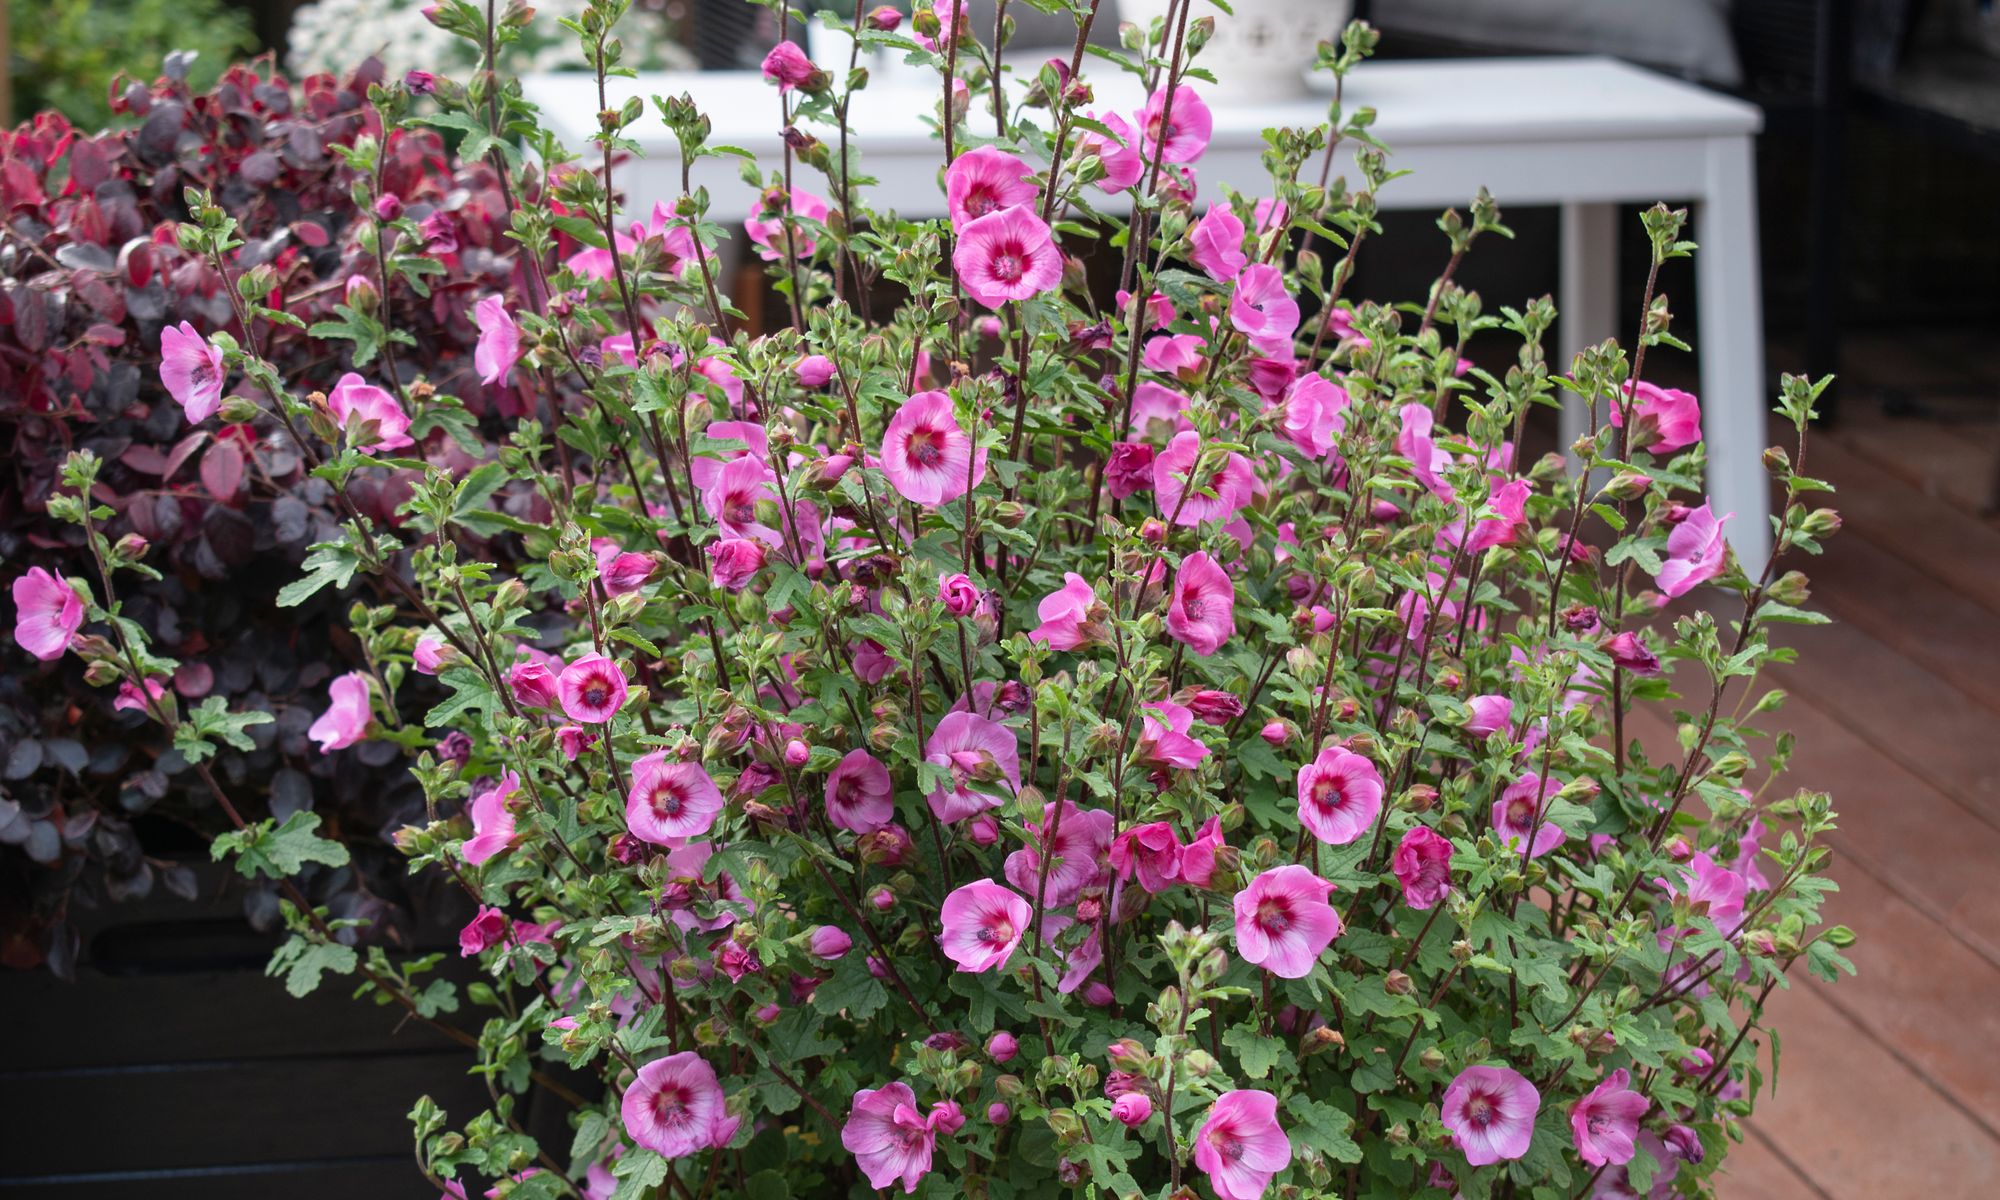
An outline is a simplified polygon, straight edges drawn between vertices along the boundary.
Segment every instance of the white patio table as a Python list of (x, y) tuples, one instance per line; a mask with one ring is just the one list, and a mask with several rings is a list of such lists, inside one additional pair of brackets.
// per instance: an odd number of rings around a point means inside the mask
[[(1691, 339), (1699, 361), (1712, 499), (1718, 514), (1732, 513), (1730, 542), (1753, 573), (1769, 551), (1768, 486), (1761, 464), (1766, 404), (1752, 141), (1763, 121), (1758, 107), (1613, 60), (1573, 56), (1366, 63), (1350, 76), (1344, 103), (1379, 110), (1375, 134), (1392, 149), (1392, 165), (1412, 173), (1385, 186), (1377, 202), (1386, 209), (1464, 207), (1482, 185), (1506, 205), (1559, 205), (1562, 213), (1561, 350), (1564, 357), (1627, 328), (1636, 315), (1616, 312), (1616, 231), (1623, 206), (1692, 201), (1700, 325)], [(869, 192), (872, 202), (913, 216), (943, 213), (939, 146), (925, 118), (937, 112), (936, 89), (881, 82), (857, 95), (852, 121), (862, 169), (880, 181)], [(713, 123), (712, 142), (744, 147), (769, 164), (781, 147), (778, 93), (754, 72), (658, 72), (609, 82), (613, 108), (627, 97), (690, 94)], [(1215, 107), (1212, 143), (1198, 166), (1202, 195), (1213, 196), (1224, 183), (1252, 195), (1270, 194), (1260, 159), (1266, 127), (1314, 125), (1325, 121), (1328, 97), (1321, 95), (1244, 107)], [(523, 87), (568, 146), (582, 149), (596, 128), (595, 83), (587, 74), (530, 75)], [(680, 194), (680, 165), (672, 136), (657, 120), (641, 122), (636, 133), (647, 157), (622, 168), (618, 181), (636, 212)], [(735, 159), (713, 158), (698, 163), (693, 179), (710, 190), (714, 219), (734, 223), (751, 214), (758, 195), (738, 177)], [(1133, 77), (1100, 70), (1093, 77), (1097, 108), (1130, 111), (1143, 100)], [(1581, 431), (1584, 418), (1572, 405), (1564, 414), (1566, 440)]]

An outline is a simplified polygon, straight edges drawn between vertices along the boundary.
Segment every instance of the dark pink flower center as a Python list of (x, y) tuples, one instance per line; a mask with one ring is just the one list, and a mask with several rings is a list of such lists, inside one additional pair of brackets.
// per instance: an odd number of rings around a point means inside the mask
[(670, 1127), (685, 1124), (691, 1119), (690, 1103), (691, 1097), (685, 1089), (675, 1086), (666, 1086), (653, 1097), (652, 1108), (654, 1117), (661, 1125)]
[(972, 217), (982, 216), (1002, 208), (998, 195), (990, 189), (982, 186), (972, 191), (965, 200), (965, 208)]
[(945, 435), (941, 429), (922, 429), (913, 433), (908, 441), (907, 456), (911, 461), (924, 468), (934, 468), (942, 463), (945, 451)]
[(1289, 901), (1276, 897), (1262, 899), (1258, 905), (1256, 917), (1258, 925), (1265, 933), (1275, 936), (1287, 933), (1294, 923), (1294, 916)]
[(1010, 921), (1003, 916), (995, 915), (987, 919), (979, 928), (979, 939), (990, 946), (1001, 946), (1012, 940), (1015, 932)]
[(215, 373), (210, 363), (205, 358), (196, 362), (190, 369), (188, 373), (189, 382), (192, 387), (197, 389), (205, 387), (215, 378)]
[(1493, 1099), (1482, 1093), (1475, 1092), (1468, 1099), (1465, 1106), (1466, 1119), (1474, 1125), (1482, 1129), (1493, 1123), (1498, 1117), (1498, 1111)]
[(1234, 1135), (1233, 1131), (1226, 1129), (1215, 1129), (1210, 1132), (1208, 1139), (1211, 1146), (1217, 1154), (1227, 1162), (1234, 1163), (1242, 1158), (1246, 1150), (1245, 1141)]
[(1017, 244), (1009, 244), (999, 248), (992, 260), (991, 271), (996, 280), (1006, 283), (1014, 283), (1020, 281), (1024, 276), (1029, 257), (1024, 247)]
[(1506, 809), (1506, 818), (1510, 825), (1522, 828), (1529, 826), (1533, 820), (1534, 810), (1532, 803), (1526, 799), (1517, 799), (1510, 802)]
[(1339, 779), (1329, 775), (1320, 775), (1314, 781), (1311, 792), (1314, 803), (1323, 808), (1337, 810), (1345, 805), (1345, 796)]
[(662, 781), (656, 784), (650, 797), (650, 804), (655, 814), (662, 818), (669, 819), (678, 817), (684, 809), (686, 798), (675, 784), (669, 781)]
[(582, 698), (586, 706), (593, 708), (602, 707), (609, 698), (609, 686), (601, 680), (594, 680), (582, 690)]

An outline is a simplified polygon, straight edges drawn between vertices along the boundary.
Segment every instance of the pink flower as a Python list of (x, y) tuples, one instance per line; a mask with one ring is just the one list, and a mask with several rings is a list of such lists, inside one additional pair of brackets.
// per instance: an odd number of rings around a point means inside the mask
[(832, 925), (820, 925), (811, 933), (809, 940), (809, 950), (814, 957), (827, 961), (834, 961), (844, 956), (852, 947), (852, 939), (844, 930)]
[(1299, 323), (1299, 305), (1284, 284), (1282, 273), (1276, 266), (1258, 263), (1244, 268), (1238, 277), (1230, 306), (1230, 316), (1233, 327), (1245, 334), (1263, 350), (1269, 342), (1288, 349), (1291, 338)]
[(943, 391), (924, 391), (912, 396), (900, 407), (887, 426), (881, 452), (882, 470), (901, 496), (921, 505), (934, 506), (959, 498), (985, 477), (986, 450), (974, 450), (973, 441), (959, 424), (949, 396)]
[(954, 229), (963, 230), (970, 222), (1000, 210), (1027, 203), (1037, 198), (1040, 191), (1030, 182), (1032, 171), (1022, 160), (992, 145), (985, 145), (960, 155), (952, 163), (946, 174), (947, 203)]
[(1218, 817), (1209, 817), (1194, 839), (1182, 847), (1178, 867), (1180, 880), (1192, 887), (1205, 888), (1211, 883), (1216, 867), (1217, 852), (1225, 843)]
[(1143, 443), (1121, 442), (1114, 445), (1104, 467), (1104, 476), (1107, 489), (1111, 496), (1121, 500), (1142, 491), (1150, 490), (1153, 485), (1152, 466), (1156, 453), (1152, 446)]
[(638, 759), (633, 765), (625, 819), (632, 835), (654, 845), (674, 846), (684, 839), (697, 837), (709, 831), (724, 806), (724, 798), (705, 770), (698, 763), (685, 763), (670, 759), (666, 750), (657, 750)]
[(567, 724), (556, 730), (562, 752), (567, 761), (574, 762), (595, 746), (599, 735), (597, 731), (586, 729), (581, 725)]
[(1244, 225), (1228, 205), (1211, 203), (1206, 214), (1191, 227), (1188, 233), (1190, 261), (1217, 282), (1225, 282), (1235, 279), (1249, 261), (1242, 248), (1245, 231)]
[(1288, 864), (1263, 872), (1233, 898), (1237, 949), (1241, 958), (1282, 978), (1295, 979), (1309, 975), (1321, 954), (1342, 931), (1342, 923), (1327, 898), (1335, 886), (1300, 864)]
[(1179, 879), (1183, 849), (1171, 824), (1162, 820), (1134, 827), (1119, 834), (1110, 846), (1109, 860), (1120, 882), (1136, 877), (1142, 887), (1148, 894), (1161, 892)]
[(754, 455), (743, 455), (731, 459), (713, 472), (702, 486), (702, 504), (727, 536), (742, 538), (753, 538), (773, 547), (783, 548), (783, 538), (777, 531), (759, 521), (759, 504), (769, 504), (768, 512), (777, 508), (777, 499), (770, 486), (774, 474), (761, 458)]
[(623, 551), (614, 539), (598, 538), (591, 541), (600, 580), (607, 594), (617, 596), (637, 591), (648, 582), (657, 569), (657, 565), (651, 557), (637, 552)]
[[(1205, 366), (1204, 352), (1208, 345), (1202, 337), (1192, 334), (1161, 334), (1147, 339), (1142, 352), (1142, 367), (1187, 380), (1197, 379)], [(1143, 432), (1146, 422), (1140, 418), (1142, 397), (1135, 391), (1133, 432)], [(1178, 428), (1188, 428), (1183, 414), (1188, 400), (1180, 396), (1173, 413)]]
[(463, 927), (459, 935), (459, 943), (462, 957), (471, 957), (501, 942), (507, 933), (508, 919), (500, 909), (481, 904), (472, 920)]
[(1235, 595), (1233, 581), (1205, 552), (1197, 551), (1184, 559), (1176, 575), (1166, 625), (1169, 635), (1201, 656), (1214, 655), (1235, 633), (1233, 611)]
[(1455, 498), (1454, 488), (1439, 474), (1451, 464), (1451, 456), (1432, 441), (1433, 417), (1429, 404), (1412, 402), (1400, 408), (1401, 429), (1396, 442), (1397, 452), (1412, 461), (1412, 475), (1438, 498), (1448, 503)]
[(146, 712), (154, 701), (158, 701), (165, 693), (165, 688), (157, 679), (147, 678), (144, 693), (129, 680), (120, 683), (112, 706), (115, 711), (135, 711)]
[[(1473, 523), (1471, 535), (1465, 546), (1467, 553), (1478, 553), (1496, 546), (1513, 544), (1526, 523), (1525, 506), (1533, 486), (1525, 480), (1513, 479), (1493, 488), (1486, 505), (1496, 515), (1479, 518)], [(1440, 533), (1440, 542), (1454, 544), (1464, 528), (1464, 518), (1457, 518)]]
[(949, 614), (956, 617), (970, 616), (980, 608), (983, 596), (981, 591), (965, 573), (959, 572), (940, 579), (939, 596)]
[(634, 1143), (672, 1160), (708, 1148), (726, 1145), (738, 1123), (726, 1113), (724, 1095), (713, 1068), (694, 1051), (684, 1051), (643, 1065), (621, 1101), (621, 1119)]
[(815, 389), (825, 386), (835, 375), (835, 367), (831, 360), (823, 355), (809, 355), (800, 359), (793, 367), (795, 377), (802, 386)]
[(1232, 1090), (1217, 1098), (1195, 1137), (1194, 1164), (1206, 1174), (1219, 1200), (1261, 1200), (1274, 1176), (1289, 1166), (1292, 1152), (1289, 1140), (1278, 1124), (1276, 1096), (1260, 1090)]
[(476, 866), (505, 851), (511, 843), (516, 831), (515, 819), (508, 805), (508, 800), (519, 791), (519, 778), (511, 771), (506, 771), (492, 787), (475, 795), (468, 808), (474, 834), (462, 844), (461, 851), (466, 863)]
[(1122, 1094), (1112, 1104), (1111, 1115), (1122, 1124), (1129, 1128), (1136, 1128), (1145, 1124), (1152, 1114), (1151, 1101), (1144, 1092), (1134, 1090)]
[(557, 698), (557, 679), (555, 673), (544, 663), (537, 659), (514, 664), (509, 670), (509, 685), (517, 701), (525, 707), (538, 708), (553, 706)]
[(1603, 648), (1616, 666), (1635, 675), (1649, 676), (1660, 674), (1660, 664), (1656, 655), (1645, 644), (1636, 632), (1628, 630), (1604, 641)]
[(1597, 1167), (1627, 1164), (1634, 1156), (1639, 1123), (1651, 1106), (1645, 1095), (1628, 1089), (1629, 1075), (1627, 1070), (1619, 1067), (1570, 1108), (1570, 1122), (1576, 1147), (1584, 1162)]
[(1538, 814), (1559, 786), (1552, 780), (1545, 784), (1536, 772), (1526, 772), (1510, 785), (1494, 803), (1490, 814), (1494, 830), (1508, 849), (1519, 854), (1532, 829), (1534, 838), (1529, 857), (1540, 857), (1566, 841), (1566, 831), (1544, 819), (1537, 824)]
[[(1732, 935), (1741, 923), (1747, 886), (1744, 875), (1717, 864), (1707, 852), (1698, 852), (1685, 864), (1671, 869), (1686, 891), (1686, 898), (1695, 915), (1706, 915), (1725, 936)], [(1672, 894), (1679, 895), (1682, 888), (1673, 881), (1661, 880), (1661, 884)]]
[(1528, 1152), (1541, 1099), (1536, 1088), (1518, 1072), (1506, 1067), (1471, 1066), (1462, 1071), (1446, 1089), (1439, 1118), (1471, 1165), (1483, 1167), (1504, 1159), (1519, 1159)]
[(908, 1085), (897, 1080), (879, 1089), (860, 1089), (854, 1093), (850, 1114), (842, 1130), (842, 1145), (853, 1154), (871, 1186), (881, 1190), (900, 1180), (906, 1194), (915, 1192), (918, 1182), (930, 1171), (936, 1136), (936, 1110), (929, 1120), (917, 1112), (915, 1095)]
[(189, 423), (200, 423), (219, 409), (227, 374), (223, 351), (204, 340), (189, 322), (183, 321), (177, 325), (163, 328), (160, 335), (161, 359), (159, 371), (161, 381), (173, 399), (182, 407)]
[(366, 453), (404, 448), (415, 444), (407, 432), (412, 422), (394, 396), (381, 388), (368, 384), (358, 373), (348, 372), (341, 377), (327, 396), (327, 404), (337, 423), (345, 430), (356, 422), (375, 422), (375, 440), (363, 448)]
[(309, 728), (308, 735), (319, 744), (322, 755), (351, 746), (361, 741), (371, 717), (370, 689), (367, 675), (357, 670), (340, 676), (329, 686), (331, 704)]
[[(929, 794), (928, 801), (934, 816), (948, 824), (999, 806), (1020, 789), (1017, 736), (1005, 726), (965, 711), (952, 712), (940, 719), (925, 745), (926, 761), (949, 770), (950, 788), (941, 787)], [(995, 790), (1004, 790), (1005, 795), (992, 794)]]
[[(1111, 844), (1114, 818), (1109, 810), (1082, 810), (1066, 799), (1059, 808), (1053, 801), (1045, 805), (1041, 820), (1026, 824), (1034, 842), (1010, 854), (1005, 861), (1005, 879), (1032, 900), (1040, 890), (1043, 907), (1063, 907), (1073, 903), (1099, 875), (1101, 864)], [(1043, 852), (1051, 855), (1044, 884), (1043, 875)]]
[(624, 704), (628, 695), (628, 685), (616, 662), (601, 654), (592, 653), (565, 667), (558, 680), (558, 693), (564, 713), (573, 721), (592, 724), (602, 724), (610, 721)]
[[(1158, 426), (1163, 428), (1163, 437), (1192, 429), (1192, 424), (1185, 414), (1191, 400), (1185, 394), (1150, 380), (1139, 383), (1132, 394), (1130, 435), (1143, 437), (1153, 434)], [(1150, 346), (1169, 339), (1153, 338)]]
[(715, 585), (731, 592), (740, 592), (749, 585), (763, 567), (767, 552), (765, 545), (761, 542), (746, 538), (724, 538), (708, 545), (705, 550), (711, 559), (710, 579)]
[(1667, 554), (1654, 580), (1667, 597), (1678, 597), (1721, 574), (1725, 564), (1727, 548), (1722, 526), (1734, 513), (1716, 519), (1708, 502), (1690, 511), (1668, 535)]
[(1155, 92), (1150, 96), (1140, 116), (1140, 124), (1144, 132), (1144, 148), (1150, 157), (1157, 157), (1168, 163), (1192, 163), (1202, 156), (1210, 140), (1213, 122), (1209, 110), (1191, 86), (1183, 84), (1173, 91), (1170, 111), (1165, 91)]
[(849, 645), (853, 669), (857, 678), (865, 684), (872, 686), (880, 682), (895, 666), (895, 661), (880, 644), (868, 639), (859, 639)]
[(1033, 915), (1029, 902), (1009, 889), (990, 880), (978, 880), (958, 887), (945, 898), (940, 910), (941, 931), (940, 946), (961, 972), (982, 972), (1002, 967), (1016, 948)]
[(1153, 463), (1153, 474), (1160, 512), (1176, 525), (1196, 525), (1209, 520), (1228, 520), (1253, 497), (1255, 474), (1248, 460), (1232, 451), (1211, 467), (1198, 486), (1189, 481), (1201, 456), (1201, 435), (1190, 431), (1177, 434)]
[(1414, 910), (1429, 910), (1450, 892), (1450, 866), (1453, 849), (1452, 842), (1420, 824), (1409, 830), (1400, 841), (1392, 859), (1393, 871), (1404, 890), (1405, 902)]
[(1139, 741), (1135, 752), (1140, 761), (1155, 768), (1189, 770), (1195, 769), (1210, 753), (1209, 748), (1189, 733), (1193, 723), (1193, 713), (1184, 706), (1165, 701), (1144, 705), (1141, 711), (1142, 723)]
[(995, 310), (1008, 301), (1025, 300), (1057, 288), (1062, 279), (1062, 256), (1055, 244), (1049, 227), (1027, 205), (997, 210), (963, 225), (952, 263), (969, 296)]
[(476, 322), (479, 332), (474, 355), (474, 364), (482, 383), (490, 385), (504, 382), (520, 356), (520, 329), (506, 309), (504, 297), (492, 294), (480, 300), (475, 307)]
[(1320, 751), (1313, 762), (1300, 769), (1296, 786), (1301, 822), (1318, 840), (1330, 845), (1348, 845), (1360, 839), (1373, 825), (1383, 808), (1384, 782), (1372, 760), (1337, 746), (1330, 746)]
[(1288, 388), (1280, 427), (1287, 438), (1309, 459), (1315, 461), (1325, 458), (1334, 451), (1337, 437), (1345, 431), (1345, 412), (1351, 401), (1344, 387), (1334, 385), (1318, 372), (1309, 372), (1296, 379)]
[(1625, 389), (1626, 402), (1610, 404), (1609, 420), (1613, 427), (1623, 427), (1626, 417), (1624, 410), (1629, 403), (1637, 432), (1651, 431), (1658, 439), (1642, 448), (1653, 454), (1666, 454), (1694, 444), (1702, 439), (1701, 410), (1697, 398), (1689, 393), (1640, 381), (1637, 385), (1637, 402), (1632, 404), (1633, 386), (1629, 381)]
[(894, 817), (893, 786), (887, 767), (866, 750), (855, 749), (848, 752), (830, 774), (825, 785), (825, 802), (828, 819), (835, 827), (864, 835), (887, 826)]
[(82, 599), (67, 581), (40, 567), (33, 567), (12, 582), (11, 593), (16, 609), (14, 636), (18, 645), (39, 660), (50, 661), (61, 657), (85, 621)]
[(1041, 623), (1028, 633), (1031, 640), (1043, 642), (1056, 650), (1072, 650), (1102, 641), (1106, 633), (1098, 619), (1092, 616), (1093, 609), (1102, 609), (1092, 586), (1077, 573), (1066, 572), (1064, 587), (1040, 600), (1037, 610)]
[(1511, 729), (1512, 700), (1505, 696), (1494, 694), (1473, 696), (1465, 702), (1471, 715), (1462, 728), (1471, 736), (1483, 739), (1497, 732)]
[(775, 45), (762, 61), (761, 70), (765, 80), (777, 84), (781, 93), (805, 86), (810, 82), (817, 69), (798, 45), (789, 41), (781, 41)]
[(448, 645), (443, 638), (433, 633), (425, 633), (419, 639), (413, 651), (413, 664), (416, 670), (425, 675), (436, 675), (445, 663)]
[(823, 224), (830, 213), (830, 206), (824, 198), (802, 190), (794, 190), (789, 193), (789, 202), (778, 210), (765, 209), (765, 215), (745, 219), (745, 227), (749, 240), (757, 246), (759, 255), (767, 261), (776, 261), (784, 257), (788, 236), (792, 249), (799, 258), (810, 257), (817, 244), (806, 227), (795, 222), (788, 235), (782, 217), (788, 212), (796, 217)]
[(1105, 173), (1095, 182), (1101, 191), (1112, 194), (1129, 188), (1139, 181), (1143, 173), (1144, 165), (1134, 132), (1124, 119), (1117, 114), (1108, 112), (1089, 115), (1111, 132), (1111, 137), (1088, 129), (1082, 133), (1079, 143), (1081, 152), (1098, 155)]

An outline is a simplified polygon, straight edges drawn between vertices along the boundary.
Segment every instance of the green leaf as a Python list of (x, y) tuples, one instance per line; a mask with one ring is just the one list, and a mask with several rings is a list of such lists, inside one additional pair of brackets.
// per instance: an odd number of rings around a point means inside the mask
[(1302, 1094), (1294, 1094), (1286, 1107), (1299, 1120), (1293, 1131), (1299, 1139), (1333, 1160), (1345, 1163), (1358, 1163), (1362, 1161), (1362, 1150), (1349, 1134), (1353, 1121), (1352, 1117), (1329, 1104), (1311, 1099)]
[(624, 1154), (612, 1166), (613, 1173), (620, 1181), (611, 1200), (641, 1200), (665, 1182), (669, 1169), (668, 1161), (653, 1150), (638, 1148)]
[(1235, 1050), (1245, 1075), (1253, 1079), (1265, 1079), (1276, 1064), (1292, 1056), (1289, 1047), (1280, 1039), (1262, 1034), (1252, 1026), (1245, 1025), (1232, 1028), (1222, 1036), (1223, 1044)]
[(306, 575), (281, 589), (276, 602), (281, 608), (299, 605), (327, 585), (346, 588), (361, 565), (360, 559), (345, 542), (327, 542), (314, 545), (303, 564)]
[(319, 987), (324, 973), (352, 974), (358, 966), (358, 956), (353, 948), (336, 943), (311, 941), (299, 934), (294, 934), (274, 952), (265, 972), (270, 977), (283, 977), (287, 991), (295, 998), (305, 997)]
[(816, 1010), (830, 1015), (844, 1010), (854, 1021), (866, 1020), (888, 1003), (888, 993), (883, 984), (868, 971), (865, 961), (866, 956), (858, 953), (848, 953), (837, 963), (833, 976), (819, 984), (814, 991), (811, 1003)]
[(189, 762), (199, 762), (214, 755), (217, 741), (241, 751), (255, 750), (255, 743), (245, 730), (251, 727), (273, 722), (274, 716), (264, 712), (231, 713), (223, 696), (211, 695), (174, 728), (174, 746)]
[(261, 874), (274, 879), (286, 878), (296, 873), (309, 861), (336, 867), (345, 865), (351, 860), (347, 848), (341, 843), (319, 837), (316, 832), (320, 819), (316, 813), (295, 812), (280, 826), (273, 828), (273, 822), (268, 819), (241, 830), (218, 836), (212, 844), (212, 858), (219, 861), (234, 853), (237, 871), (249, 879)]

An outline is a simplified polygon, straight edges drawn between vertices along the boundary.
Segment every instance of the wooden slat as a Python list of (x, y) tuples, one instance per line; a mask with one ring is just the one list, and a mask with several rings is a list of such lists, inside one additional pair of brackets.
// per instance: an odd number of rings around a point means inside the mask
[[(1832, 542), (1830, 553), (1837, 557), (1853, 538), (1863, 539), (1994, 614), (2000, 614), (2000, 530), (1855, 454), (1844, 442), (1827, 436), (1810, 443), (1807, 465), (1808, 473), (1832, 482), (1838, 490), (1828, 501), (1843, 514), (1844, 533)], [(1808, 575), (1815, 573), (1813, 563), (1801, 564)]]
[(56, 1200), (176, 1200), (327, 1200), (436, 1200), (436, 1192), (423, 1181), (411, 1156), (404, 1154), (392, 1158), (232, 1166), (200, 1171), (43, 1177), (12, 1184), (0, 1179), (0, 1196)]
[(402, 1010), (351, 999), (352, 985), (345, 980), (332, 981), (304, 1000), (289, 997), (280, 982), (255, 971), (208, 971), (189, 974), (109, 976), (85, 969), (77, 984), (66, 984), (42, 972), (0, 975), (0, 1026), (36, 1029), (37, 1037), (12, 1040), (4, 1060), (5, 1071), (59, 1068), (91, 1068), (164, 1061), (193, 1061), (395, 1051), (434, 1052), (456, 1045), (419, 1022), (402, 1020)]
[(463, 1053), (179, 1064), (88, 1072), (9, 1073), (0, 1083), (0, 1125), (7, 1143), (0, 1179), (82, 1173), (211, 1167), (217, 1164), (387, 1156), (409, 1154), (411, 1134), (405, 1115), (417, 1097), (429, 1093), (454, 1116), (465, 1118), (490, 1104), (483, 1083), (466, 1076)]
[(1716, 1189), (1717, 1200), (1824, 1200), (1824, 1195), (1782, 1155), (1762, 1133), (1753, 1127), (1743, 1142), (1731, 1150)]
[[(1775, 642), (1799, 650), (1798, 662), (1773, 669), (1771, 678), (1795, 696), (1833, 715), (1849, 737), (1864, 743), (1991, 824), (2000, 824), (2000, 738), (1994, 737), (1995, 717), (1942, 679), (1852, 625), (1838, 622), (1816, 627), (1784, 626), (1775, 631)], [(1774, 723), (1782, 729), (1787, 721), (1782, 711)]]
[(1988, 1195), (1993, 1180), (2000, 1179), (2000, 1143), (1941, 1096), (1858, 1026), (1831, 1005), (1819, 987), (1797, 986), (1772, 998), (1771, 1015), (1784, 1045), (1777, 1093), (1759, 1100), (1755, 1125), (1832, 1200), (1883, 1200), (1887, 1197), (1974, 1197)]
[(1817, 582), (1816, 600), (1833, 616), (1851, 623), (1948, 682), (1995, 713), (2000, 715), (2000, 638), (1993, 637), (1993, 612), (1945, 588), (1860, 537), (1837, 542), (1825, 557), (1805, 569)]

